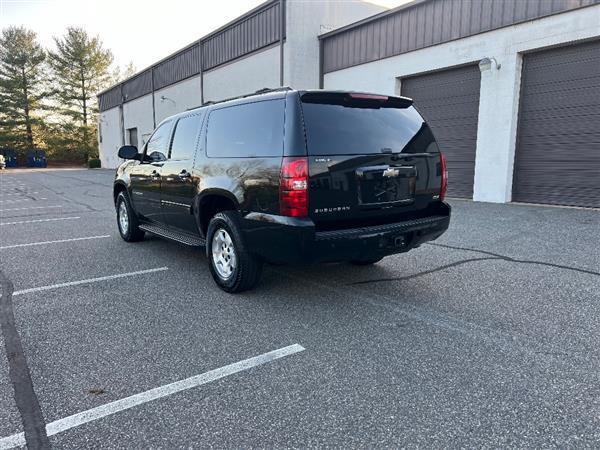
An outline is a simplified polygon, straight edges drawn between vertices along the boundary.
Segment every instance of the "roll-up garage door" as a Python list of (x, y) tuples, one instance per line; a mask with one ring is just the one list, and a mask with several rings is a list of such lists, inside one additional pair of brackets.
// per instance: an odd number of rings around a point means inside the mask
[(449, 175), (448, 196), (453, 197), (473, 198), (473, 189), (480, 89), (480, 72), (477, 65), (471, 65), (402, 79), (401, 84), (402, 95), (412, 98), (415, 105), (429, 123), (439, 144), (440, 148), (447, 158)]
[(600, 42), (596, 41), (537, 52), (524, 55), (521, 88), (518, 132), (513, 183), (513, 201), (579, 206), (600, 207)]

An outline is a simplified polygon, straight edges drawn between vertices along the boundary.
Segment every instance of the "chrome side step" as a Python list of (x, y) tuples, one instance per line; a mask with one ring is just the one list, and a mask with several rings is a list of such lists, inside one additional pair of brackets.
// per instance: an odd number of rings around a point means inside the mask
[(205, 240), (201, 237), (192, 235), (184, 232), (175, 231), (159, 224), (149, 223), (142, 223), (138, 227), (145, 231), (150, 232), (159, 236), (179, 242), (189, 246), (200, 247), (205, 245)]

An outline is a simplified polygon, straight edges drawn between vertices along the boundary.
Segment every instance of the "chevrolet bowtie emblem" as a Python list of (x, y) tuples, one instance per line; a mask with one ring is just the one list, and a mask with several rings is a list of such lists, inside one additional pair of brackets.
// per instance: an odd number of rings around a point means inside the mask
[(392, 177), (396, 177), (398, 176), (400, 172), (398, 169), (389, 167), (391, 168), (384, 169), (382, 176), (385, 177), (391, 178)]

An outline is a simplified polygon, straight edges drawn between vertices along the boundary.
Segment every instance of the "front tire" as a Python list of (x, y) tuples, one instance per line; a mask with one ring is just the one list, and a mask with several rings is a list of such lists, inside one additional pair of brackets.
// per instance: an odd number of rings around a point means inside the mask
[(133, 209), (125, 192), (120, 192), (117, 197), (116, 207), (117, 211), (117, 221), (119, 232), (123, 240), (127, 242), (134, 242), (142, 240), (144, 238), (145, 232), (139, 228), (139, 222)]
[(231, 210), (216, 214), (210, 221), (207, 232), (206, 247), (208, 262), (211, 274), (219, 287), (223, 290), (230, 293), (236, 293), (251, 289), (256, 285), (260, 278), (263, 265), (261, 261), (247, 251), (239, 225), (237, 214)]

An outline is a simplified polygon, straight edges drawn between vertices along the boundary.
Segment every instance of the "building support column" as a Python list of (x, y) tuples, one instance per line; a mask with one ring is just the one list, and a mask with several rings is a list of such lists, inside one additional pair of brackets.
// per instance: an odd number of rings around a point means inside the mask
[(516, 53), (495, 56), (491, 55), (480, 62), (481, 81), (474, 185), (474, 200), (488, 202), (503, 203), (511, 201), (514, 163), (518, 117), (522, 59), (521, 55)]

